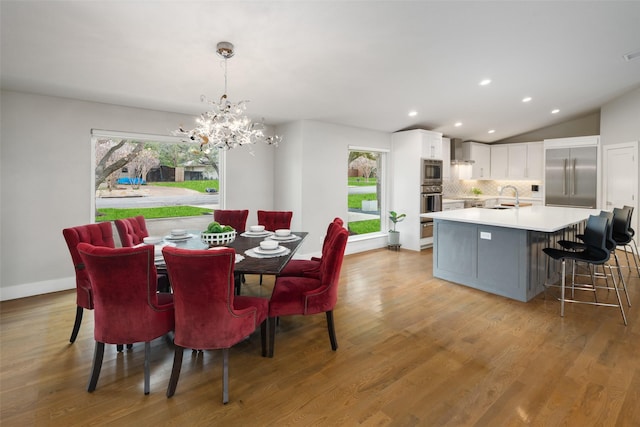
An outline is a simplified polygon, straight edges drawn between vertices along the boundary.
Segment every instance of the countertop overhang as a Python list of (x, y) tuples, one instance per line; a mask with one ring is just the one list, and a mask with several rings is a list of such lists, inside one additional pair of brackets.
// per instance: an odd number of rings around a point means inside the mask
[(561, 230), (571, 225), (579, 223), (585, 220), (591, 215), (598, 215), (601, 210), (594, 209), (541, 206), (529, 206), (520, 208), (504, 209), (474, 208), (444, 211), (419, 215), (424, 218), (432, 218), (438, 220), (444, 220), (484, 225), (518, 229), (551, 233)]

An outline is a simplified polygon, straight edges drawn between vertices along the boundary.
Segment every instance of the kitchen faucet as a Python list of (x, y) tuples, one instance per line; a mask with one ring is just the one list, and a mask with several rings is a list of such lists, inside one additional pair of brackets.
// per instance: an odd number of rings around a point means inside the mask
[(502, 196), (503, 191), (508, 188), (510, 188), (514, 190), (516, 199), (515, 203), (515, 207), (516, 209), (519, 208), (519, 196), (518, 191), (516, 187), (512, 185), (507, 185), (502, 187), (499, 193), (500, 196)]

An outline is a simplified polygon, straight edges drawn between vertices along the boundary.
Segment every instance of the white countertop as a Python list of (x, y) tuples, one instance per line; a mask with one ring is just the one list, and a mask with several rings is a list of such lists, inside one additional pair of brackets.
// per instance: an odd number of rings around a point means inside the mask
[(529, 206), (516, 209), (498, 209), (474, 208), (453, 210), (424, 214), (420, 214), (421, 217), (502, 227), (544, 232), (554, 232), (585, 220), (591, 215), (598, 215), (601, 210), (544, 206)]

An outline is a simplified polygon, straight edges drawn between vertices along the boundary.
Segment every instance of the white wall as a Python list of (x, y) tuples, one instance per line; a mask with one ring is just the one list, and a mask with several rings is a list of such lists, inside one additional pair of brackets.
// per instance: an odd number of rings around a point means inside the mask
[[(2, 91), (0, 97), (1, 116), (0, 137), (1, 144), (0, 173), (0, 299), (8, 299), (68, 289), (75, 287), (72, 264), (61, 232), (63, 228), (92, 222), (91, 197), (91, 151), (90, 134), (91, 128), (167, 135), (182, 123), (193, 123), (194, 117), (185, 115), (7, 91)], [(255, 146), (255, 157), (244, 151), (229, 153), (227, 173), (228, 179), (229, 207), (247, 206), (254, 210), (258, 207), (270, 208), (273, 204), (273, 147), (261, 147)]]
[(606, 104), (601, 108), (601, 121), (600, 130), (601, 144), (605, 145), (609, 144), (624, 143), (635, 141), (640, 141), (640, 86)]
[[(277, 209), (290, 209), (294, 211), (293, 223), (302, 230), (308, 231), (309, 235), (300, 250), (303, 253), (319, 253), (329, 223), (336, 217), (342, 218), (346, 224), (348, 211), (346, 179), (349, 146), (354, 146), (390, 149), (390, 133), (382, 132), (312, 121), (304, 121), (284, 127), (278, 128), (290, 146), (276, 152), (276, 163), (275, 180), (276, 184), (275, 205)], [(376, 238), (356, 242), (350, 241), (347, 247), (347, 253), (351, 253), (386, 246), (387, 239), (386, 235)]]

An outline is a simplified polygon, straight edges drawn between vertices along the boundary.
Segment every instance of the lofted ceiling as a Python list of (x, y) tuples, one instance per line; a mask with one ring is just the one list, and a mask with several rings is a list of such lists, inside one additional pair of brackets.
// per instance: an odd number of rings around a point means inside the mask
[[(200, 99), (203, 94), (215, 101), (224, 90), (224, 73), (221, 61), (214, 53), (217, 41), (233, 42), (237, 53), (228, 63), (228, 95), (232, 101), (249, 100), (248, 115), (272, 125), (307, 119), (390, 132), (417, 127), (439, 131), (448, 136), (484, 142), (496, 141), (589, 114), (611, 100), (640, 85), (640, 59), (625, 61), (622, 55), (640, 50), (640, 1), (288, 1), (1, 1), (1, 85), (4, 89), (197, 115), (207, 109)], [(486, 77), (493, 81), (485, 87), (477, 84)], [(528, 104), (521, 101), (526, 95), (533, 98)], [(414, 118), (407, 115), (411, 109), (418, 113)]]

